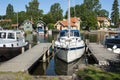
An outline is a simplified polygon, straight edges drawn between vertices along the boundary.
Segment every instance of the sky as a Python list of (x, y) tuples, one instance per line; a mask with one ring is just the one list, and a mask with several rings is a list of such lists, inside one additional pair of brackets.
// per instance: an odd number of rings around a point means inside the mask
[[(29, 5), (29, 2), (33, 1), (31, 0), (0, 0), (0, 15), (5, 15), (6, 13), (6, 8), (8, 5), (9, 4), (13, 5), (14, 10), (15, 12), (26, 11), (25, 5)], [(63, 8), (63, 13), (64, 15), (68, 7), (68, 0), (38, 0), (40, 4), (39, 5), (39, 9), (43, 10), (45, 15), (47, 13), (50, 11), (51, 4), (52, 5), (55, 3), (60, 3), (62, 10)], [(99, 0), (102, 7), (102, 9), (104, 9), (110, 12), (108, 13), (111, 14), (112, 9), (112, 5), (114, 1), (115, 0)], [(71, 6), (73, 6), (77, 4), (79, 4), (79, 5), (83, 3), (83, 0), (71, 0)], [(118, 0), (118, 4), (120, 5), (120, 1), (120, 0)], [(120, 7), (119, 5), (119, 10), (120, 12)]]

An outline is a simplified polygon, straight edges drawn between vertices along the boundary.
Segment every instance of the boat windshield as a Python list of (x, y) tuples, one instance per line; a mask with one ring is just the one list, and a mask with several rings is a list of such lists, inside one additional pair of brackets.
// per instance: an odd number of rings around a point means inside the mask
[[(70, 32), (70, 36), (72, 36), (79, 37), (80, 35), (81, 34), (77, 31), (75, 31), (71, 30)], [(69, 31), (65, 30), (67, 31), (61, 31), (60, 33), (60, 37), (68, 36), (69, 35)]]
[(60, 37), (62, 37), (67, 36), (68, 32), (69, 31), (63, 31), (61, 32), (60, 33)]
[(80, 36), (79, 32), (74, 32), (74, 36), (79, 37)]
[(6, 33), (4, 32), (0, 32), (0, 38), (4, 39), (5, 37), (6, 39)]

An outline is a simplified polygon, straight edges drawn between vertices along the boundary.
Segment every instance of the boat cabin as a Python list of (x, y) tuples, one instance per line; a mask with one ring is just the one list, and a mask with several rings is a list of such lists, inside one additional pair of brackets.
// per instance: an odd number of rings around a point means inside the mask
[(0, 39), (5, 40), (15, 40), (15, 41), (23, 38), (23, 32), (19, 31), (7, 30), (1, 30), (0, 33)]

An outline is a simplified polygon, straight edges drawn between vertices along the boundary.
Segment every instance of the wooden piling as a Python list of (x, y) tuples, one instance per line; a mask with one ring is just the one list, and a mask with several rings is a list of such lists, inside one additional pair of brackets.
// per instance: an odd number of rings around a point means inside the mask
[(46, 62), (46, 54), (44, 52), (42, 60), (44, 62)]
[(29, 44), (29, 49), (31, 49), (31, 44)]
[(22, 47), (22, 53), (24, 53), (25, 49), (26, 48)]

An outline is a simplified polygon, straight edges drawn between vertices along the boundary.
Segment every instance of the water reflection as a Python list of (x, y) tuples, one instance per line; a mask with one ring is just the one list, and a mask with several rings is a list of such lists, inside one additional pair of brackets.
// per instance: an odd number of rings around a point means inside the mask
[(55, 56), (55, 60), (54, 58), (55, 64), (55, 71), (57, 75), (71, 75), (75, 72), (76, 68), (77, 70), (79, 66), (86, 63), (83, 62), (85, 62), (84, 57), (83, 55), (80, 59), (79, 59), (73, 62), (69, 63), (69, 64), (61, 60)]
[(51, 36), (53, 35), (50, 35), (46, 37), (47, 36), (35, 35), (31, 34), (27, 34), (25, 38), (26, 38), (26, 40), (30, 41), (28, 42), (32, 44), (36, 44), (38, 41), (42, 43), (45, 42), (52, 42), (53, 37)]
[[(30, 71), (30, 74), (33, 75), (71, 75), (76, 71), (74, 70), (78, 68), (79, 65), (79, 67), (83, 64), (85, 64), (85, 60), (84, 56), (85, 58), (84, 54), (81, 58), (73, 62), (68, 64), (61, 60), (55, 56), (50, 59), (45, 63), (39, 62), (38, 63), (36, 66), (34, 66), (33, 70)], [(49, 61), (51, 62), (48, 62)]]

